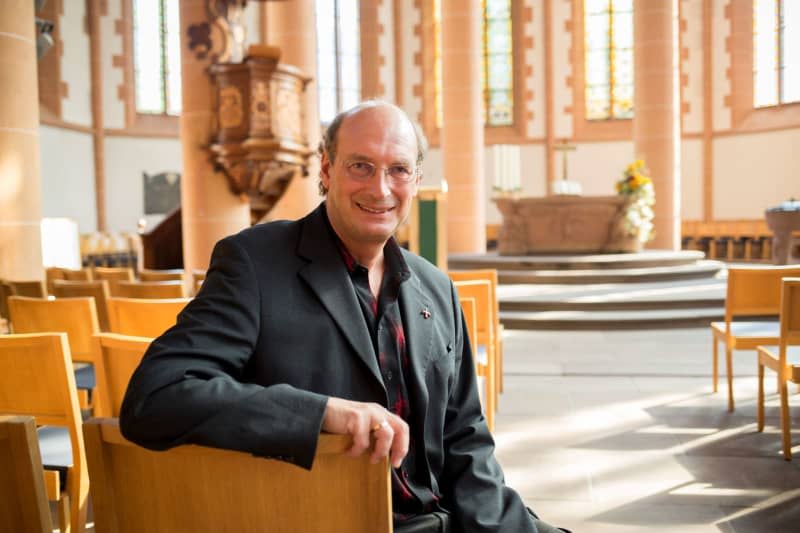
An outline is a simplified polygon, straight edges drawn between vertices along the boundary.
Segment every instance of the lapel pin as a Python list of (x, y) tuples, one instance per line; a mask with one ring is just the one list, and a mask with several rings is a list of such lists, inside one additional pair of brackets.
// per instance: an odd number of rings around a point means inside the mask
[(430, 318), (431, 314), (431, 313), (426, 306), (420, 313), (424, 319), (426, 319)]

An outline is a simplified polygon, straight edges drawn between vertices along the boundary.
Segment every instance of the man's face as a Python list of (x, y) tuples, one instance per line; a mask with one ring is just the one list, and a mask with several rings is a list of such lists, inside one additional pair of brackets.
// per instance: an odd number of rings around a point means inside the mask
[(322, 184), (328, 189), (326, 202), (328, 215), (334, 229), (351, 252), (365, 245), (383, 245), (395, 232), (399, 226), (408, 216), (413, 198), (417, 193), (420, 177), (416, 169), (417, 143), (413, 128), (406, 118), (396, 110), (389, 107), (376, 107), (365, 109), (345, 119), (338, 132), (335, 160), (332, 164), (327, 154), (323, 154), (321, 169)]

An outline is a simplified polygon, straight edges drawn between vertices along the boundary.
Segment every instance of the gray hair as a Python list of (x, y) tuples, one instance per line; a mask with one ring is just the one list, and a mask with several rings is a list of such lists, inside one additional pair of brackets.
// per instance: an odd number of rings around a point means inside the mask
[[(422, 129), (416, 121), (412, 120), (406, 111), (392, 103), (377, 99), (370, 99), (361, 102), (352, 107), (337, 114), (326, 129), (318, 146), (318, 152), (321, 159), (323, 154), (327, 153), (329, 161), (333, 163), (335, 159), (338, 139), (338, 133), (342, 123), (347, 118), (363, 110), (378, 107), (388, 107), (396, 110), (404, 116), (412, 126), (414, 131), (417, 143), (417, 155), (416, 164), (418, 168), (421, 165), (428, 148), (428, 142)], [(320, 196), (326, 196), (327, 190), (320, 178), (318, 185)]]

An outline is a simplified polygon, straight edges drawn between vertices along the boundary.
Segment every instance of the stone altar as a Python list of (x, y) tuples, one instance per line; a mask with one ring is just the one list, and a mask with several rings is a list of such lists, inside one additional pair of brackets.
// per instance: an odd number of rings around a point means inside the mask
[(773, 247), (773, 264), (783, 265), (796, 262), (797, 258), (793, 257), (791, 252), (792, 242), (792, 232), (800, 229), (800, 200), (791, 199), (776, 206), (769, 208), (765, 211), (765, 216), (767, 224), (774, 234)]
[(503, 255), (523, 255), (541, 253), (596, 253), (635, 252), (641, 250), (642, 244), (635, 235), (631, 235), (625, 230), (623, 222), (630, 200), (622, 196), (608, 196), (501, 197), (493, 199), (504, 218), (498, 234), (498, 254)]

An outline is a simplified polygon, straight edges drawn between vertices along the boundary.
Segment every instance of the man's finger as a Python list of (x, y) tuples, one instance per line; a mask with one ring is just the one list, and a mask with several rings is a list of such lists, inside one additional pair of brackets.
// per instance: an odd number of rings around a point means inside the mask
[(409, 446), (409, 429), (407, 423), (398, 417), (397, 419), (398, 423), (393, 427), (394, 431), (394, 438), (391, 444), (391, 449), (390, 462), (395, 469), (400, 467), (405, 456), (407, 455)]
[(371, 457), (371, 461), (373, 464), (377, 463), (380, 459), (388, 455), (389, 451), (393, 444), (395, 433), (392, 427), (387, 420), (384, 420), (372, 427), (372, 433), (375, 440), (374, 448)]

